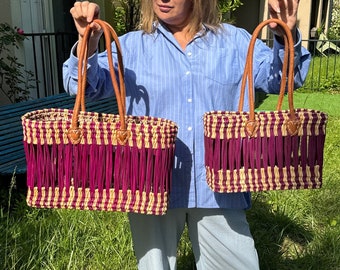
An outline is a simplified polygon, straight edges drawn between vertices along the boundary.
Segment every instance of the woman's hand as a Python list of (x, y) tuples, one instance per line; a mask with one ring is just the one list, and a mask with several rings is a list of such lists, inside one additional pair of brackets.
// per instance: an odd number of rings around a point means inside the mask
[(88, 1), (80, 2), (78, 1), (74, 3), (74, 6), (69, 10), (74, 20), (75, 25), (78, 32), (79, 39), (79, 43), (81, 43), (87, 26), (89, 24), (93, 31), (90, 38), (89, 45), (89, 49), (90, 55), (94, 53), (97, 49), (99, 40), (102, 34), (102, 30), (99, 24), (92, 22), (99, 17), (100, 9), (98, 5), (94, 3)]
[[(269, 0), (268, 3), (269, 13), (271, 17), (272, 18), (276, 18), (281, 20), (287, 24), (293, 35), (293, 36), (295, 42), (296, 35), (296, 31), (297, 13), (298, 12), (299, 0)], [(278, 36), (282, 36), (282, 30), (280, 30), (280, 27), (275, 23), (273, 23), (269, 25), (274, 34)]]

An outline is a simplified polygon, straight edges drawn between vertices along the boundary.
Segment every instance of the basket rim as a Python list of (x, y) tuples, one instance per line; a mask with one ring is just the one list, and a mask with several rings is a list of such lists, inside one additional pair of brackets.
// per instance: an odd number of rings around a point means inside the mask
[[(54, 121), (65, 121), (67, 122), (72, 120), (73, 109), (53, 108), (47, 108), (45, 109), (40, 109), (28, 112), (24, 114), (21, 118), (22, 122), (39, 123), (50, 122), (55, 120), (49, 120), (47, 121), (43, 119), (32, 119), (33, 117), (41, 115), (48, 115), (48, 113), (59, 113), (60, 115), (69, 116), (69, 118), (56, 120)], [(138, 125), (152, 125), (156, 126), (160, 124), (163, 126), (168, 126), (177, 130), (178, 128), (177, 123), (169, 119), (160, 117), (149, 116), (141, 115), (143, 116), (127, 115), (125, 117), (127, 124)], [(79, 114), (82, 116), (96, 117), (101, 118), (109, 118), (113, 120), (105, 123), (118, 123), (120, 119), (118, 114), (114, 114), (95, 112), (85, 111), (81, 111)]]

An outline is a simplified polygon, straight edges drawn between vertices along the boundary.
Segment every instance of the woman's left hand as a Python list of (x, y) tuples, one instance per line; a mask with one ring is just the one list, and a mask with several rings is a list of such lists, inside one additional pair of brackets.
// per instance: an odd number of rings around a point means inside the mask
[[(269, 0), (268, 3), (269, 13), (271, 17), (272, 18), (276, 18), (281, 20), (286, 23), (289, 28), (292, 32), (294, 39), (296, 36), (296, 29), (297, 15), (299, 3), (299, 0)], [(280, 29), (276, 23), (273, 23), (269, 25), (274, 34), (280, 36), (282, 35)]]

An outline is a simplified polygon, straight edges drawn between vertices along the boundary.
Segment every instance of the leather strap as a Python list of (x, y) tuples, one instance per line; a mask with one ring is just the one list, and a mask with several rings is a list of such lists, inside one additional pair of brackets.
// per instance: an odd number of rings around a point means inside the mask
[[(105, 41), (105, 45), (107, 52), (110, 75), (113, 87), (117, 102), (120, 122), (120, 128), (117, 132), (117, 139), (120, 144), (125, 144), (130, 135), (130, 132), (126, 130), (126, 125), (125, 121), (126, 115), (126, 93), (124, 81), (124, 70), (122, 58), (122, 53), (118, 37), (113, 28), (106, 22), (99, 19), (93, 21), (100, 25), (103, 30)], [(72, 118), (71, 127), (68, 132), (68, 136), (72, 143), (75, 144), (80, 143), (82, 132), (79, 126), (79, 115), (80, 111), (85, 111), (85, 92), (87, 80), (86, 81), (87, 74), (88, 52), (88, 46), (89, 40), (92, 30), (88, 24), (83, 37), (83, 41), (80, 45), (78, 67), (78, 90), (75, 102)], [(114, 40), (117, 49), (118, 61), (118, 68), (119, 86), (118, 84), (114, 68), (111, 45), (112, 39)]]
[[(282, 109), (282, 104), (286, 89), (286, 83), (287, 85), (289, 112), (289, 121), (286, 123), (287, 129), (290, 135), (296, 135), (298, 131), (300, 124), (299, 120), (296, 117), (293, 102), (294, 80), (294, 41), (290, 30), (284, 22), (278, 19), (269, 19), (264, 21), (257, 26), (253, 33), (248, 50), (246, 61), (244, 74), (242, 80), (240, 97), (238, 110), (243, 111), (246, 82), (248, 83), (249, 119), (246, 125), (247, 132), (250, 137), (254, 136), (259, 125), (258, 120), (255, 119), (253, 75), (253, 59), (255, 43), (260, 32), (265, 26), (271, 23), (276, 23), (281, 27), (285, 46), (284, 49), (284, 58), (282, 72), (282, 76), (278, 101), (276, 110), (278, 111)], [(288, 84), (287, 81), (287, 71), (288, 73)]]

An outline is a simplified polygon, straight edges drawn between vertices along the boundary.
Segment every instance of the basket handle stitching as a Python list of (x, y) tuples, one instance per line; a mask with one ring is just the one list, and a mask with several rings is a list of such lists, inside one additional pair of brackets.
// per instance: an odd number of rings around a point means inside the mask
[[(119, 144), (125, 145), (128, 139), (131, 135), (130, 131), (127, 130), (125, 121), (126, 117), (126, 93), (124, 79), (124, 71), (121, 48), (117, 34), (111, 26), (107, 22), (97, 19), (93, 21), (97, 23), (102, 27), (105, 39), (105, 45), (107, 52), (110, 75), (113, 87), (117, 102), (120, 121), (120, 128), (117, 132), (117, 139)], [(88, 24), (83, 37), (83, 41), (79, 49), (78, 74), (78, 90), (76, 98), (71, 122), (71, 126), (68, 132), (68, 137), (73, 144), (78, 144), (81, 140), (82, 136), (82, 132), (79, 126), (79, 116), (80, 110), (85, 112), (85, 95), (87, 71), (88, 53), (88, 44), (92, 29)], [(113, 39), (117, 49), (118, 61), (118, 65), (119, 87), (115, 73), (112, 55), (111, 40)]]
[(255, 118), (253, 77), (253, 59), (255, 43), (259, 34), (263, 27), (270, 23), (275, 22), (282, 27), (285, 47), (284, 48), (284, 59), (282, 71), (282, 75), (279, 98), (276, 110), (281, 110), (283, 100), (285, 92), (287, 80), (287, 69), (288, 71), (288, 83), (287, 87), (288, 91), (289, 119), (286, 124), (287, 131), (291, 136), (296, 135), (301, 124), (299, 120), (296, 117), (293, 101), (294, 79), (294, 44), (291, 32), (286, 23), (278, 19), (273, 18), (262, 22), (256, 28), (253, 33), (248, 50), (245, 67), (245, 71), (242, 78), (241, 91), (238, 110), (243, 111), (245, 90), (246, 82), (248, 82), (249, 118), (245, 126), (248, 136), (254, 136), (259, 127), (259, 123)]

